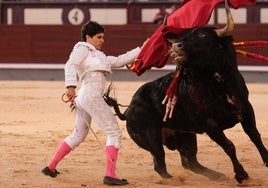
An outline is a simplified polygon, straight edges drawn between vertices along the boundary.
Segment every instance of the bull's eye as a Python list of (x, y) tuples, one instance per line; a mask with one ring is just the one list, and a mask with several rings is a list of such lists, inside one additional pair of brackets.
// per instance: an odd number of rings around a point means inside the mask
[(198, 36), (200, 38), (205, 38), (206, 36), (207, 35), (203, 33), (199, 33)]

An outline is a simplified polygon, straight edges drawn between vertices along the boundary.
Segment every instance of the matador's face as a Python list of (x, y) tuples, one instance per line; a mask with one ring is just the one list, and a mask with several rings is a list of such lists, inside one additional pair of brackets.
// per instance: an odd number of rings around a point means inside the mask
[(104, 33), (99, 33), (97, 34), (92, 37), (91, 37), (87, 35), (86, 36), (86, 42), (87, 42), (94, 46), (97, 50), (101, 50), (102, 47), (104, 43)]

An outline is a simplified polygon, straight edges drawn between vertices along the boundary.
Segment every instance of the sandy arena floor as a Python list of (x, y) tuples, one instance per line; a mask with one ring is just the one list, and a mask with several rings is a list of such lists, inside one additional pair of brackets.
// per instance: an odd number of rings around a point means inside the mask
[[(104, 160), (105, 156), (102, 148), (91, 132), (85, 142), (68, 155), (57, 167), (62, 174), (54, 179), (43, 175), (40, 171), (49, 161), (57, 147), (66, 136), (70, 134), (73, 128), (74, 114), (70, 112), (69, 106), (61, 101), (61, 95), (65, 91), (63, 81), (0, 81), (0, 99), (1, 103), (0, 114), (0, 142), (1, 146), (0, 155), (0, 187), (42, 187), (47, 188), (72, 187), (106, 187), (102, 182), (105, 167)], [(238, 158), (250, 176), (250, 181), (240, 186), (233, 178), (234, 174), (230, 160), (220, 147), (212, 141), (205, 135), (198, 135), (198, 159), (204, 166), (224, 174), (227, 178), (216, 181), (184, 169), (181, 165), (179, 153), (166, 149), (166, 161), (168, 170), (174, 177), (168, 180), (163, 180), (153, 169), (152, 157), (148, 152), (138, 147), (130, 138), (125, 127), (125, 122), (119, 121), (123, 134), (123, 146), (120, 151), (117, 168), (119, 177), (128, 179), (130, 183), (127, 187), (144, 187), (148, 188), (177, 187), (222, 187), (233, 187), (237, 186), (252, 187), (268, 187), (268, 168), (264, 166), (256, 148), (242, 130), (240, 124), (226, 132), (227, 137), (232, 140), (236, 147)], [(268, 147), (268, 84), (248, 84), (250, 99), (255, 110), (257, 125), (265, 145)], [(114, 82), (117, 90), (117, 97), (121, 104), (128, 104), (133, 94), (143, 82)], [(105, 144), (105, 138), (98, 126), (93, 123), (92, 127), (95, 131), (101, 144)]]

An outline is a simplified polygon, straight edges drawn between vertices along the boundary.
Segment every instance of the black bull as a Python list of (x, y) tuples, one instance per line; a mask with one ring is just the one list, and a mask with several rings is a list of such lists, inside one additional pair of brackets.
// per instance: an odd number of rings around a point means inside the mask
[(124, 114), (119, 111), (118, 105), (116, 100), (109, 97), (109, 90), (105, 97), (108, 103), (115, 108), (115, 110), (120, 119), (126, 120), (127, 131), (136, 144), (152, 154), (154, 163), (154, 170), (160, 174), (163, 178), (168, 178), (172, 176), (166, 170), (164, 145), (171, 150), (178, 150), (181, 156), (181, 160), (182, 166), (197, 173), (204, 174), (209, 170), (201, 165), (197, 160), (197, 142), (196, 133), (205, 133), (213, 140), (222, 147), (231, 160), (234, 168), (235, 178), (239, 183), (248, 178), (248, 175), (238, 160), (236, 154), (235, 146), (225, 135), (223, 130), (233, 127), (240, 122), (244, 130), (254, 144), (257, 148), (266, 166), (268, 166), (268, 152), (262, 142), (261, 137), (256, 127), (254, 111), (248, 99), (249, 93), (244, 80), (238, 69), (235, 50), (232, 36), (218, 37), (214, 29), (207, 27), (203, 27), (190, 30), (181, 35), (173, 44), (174, 52), (179, 54), (185, 61), (181, 64), (182, 70), (178, 84), (178, 100), (173, 113), (173, 117), (163, 121), (166, 107), (161, 103), (165, 96), (168, 87), (175, 73), (171, 73), (153, 81), (145, 84), (138, 89)]

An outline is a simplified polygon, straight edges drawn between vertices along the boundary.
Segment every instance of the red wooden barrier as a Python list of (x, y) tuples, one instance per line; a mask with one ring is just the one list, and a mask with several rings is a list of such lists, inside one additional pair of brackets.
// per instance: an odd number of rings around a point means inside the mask
[[(80, 40), (80, 32), (81, 26), (64, 25), (52, 26), (40, 26), (34, 25), (30, 26), (24, 25), (0, 25), (0, 63), (36, 63), (61, 64), (65, 63), (75, 43)], [(118, 55), (126, 51), (142, 44), (144, 40), (154, 32), (157, 26), (152, 24), (130, 24), (128, 25), (105, 25), (105, 39), (106, 41), (103, 50), (110, 55)], [(246, 25), (235, 25), (234, 41), (253, 40), (268, 40), (268, 24), (248, 24)], [(268, 46), (263, 46), (259, 47), (249, 47), (242, 49), (244, 50), (261, 54), (261, 55), (268, 56)], [(268, 63), (260, 62), (255, 60), (240, 58), (239, 56), (239, 64), (250, 65), (268, 65)]]

